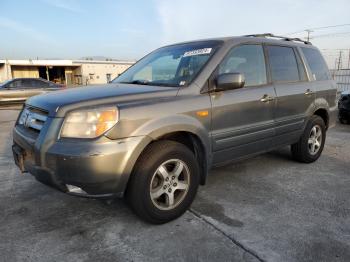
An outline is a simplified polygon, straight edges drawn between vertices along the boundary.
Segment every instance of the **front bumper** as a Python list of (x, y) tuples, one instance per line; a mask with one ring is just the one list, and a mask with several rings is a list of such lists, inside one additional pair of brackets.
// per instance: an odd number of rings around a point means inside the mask
[[(22, 171), (31, 173), (37, 180), (67, 193), (89, 197), (103, 197), (122, 196), (126, 188), (127, 183), (133, 167), (137, 159), (146, 145), (152, 140), (148, 136), (133, 137), (117, 140), (111, 140), (105, 137), (94, 140), (61, 139), (53, 142), (45, 141), (45, 138), (38, 139), (34, 140), (29, 137), (19, 128), (15, 128), (13, 134), (13, 150), (15, 161)], [(77, 187), (82, 190), (72, 190), (73, 187)]]

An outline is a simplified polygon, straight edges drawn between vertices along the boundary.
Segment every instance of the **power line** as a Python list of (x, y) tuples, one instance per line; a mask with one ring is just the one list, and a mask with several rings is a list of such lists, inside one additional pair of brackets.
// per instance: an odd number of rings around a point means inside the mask
[(333, 48), (331, 49), (327, 48), (329, 49), (325, 48), (320, 50), (329, 51), (334, 51), (339, 50), (337, 51), (342, 50), (350, 50), (347, 48)]
[(310, 38), (312, 39), (321, 37), (336, 36), (340, 36), (348, 34), (350, 34), (350, 32), (342, 32), (338, 33), (334, 33), (326, 34), (316, 35)]
[(319, 27), (311, 28), (306, 29), (298, 31), (285, 34), (283, 35), (287, 35), (286, 36), (295, 34), (300, 33), (307, 31), (319, 30), (322, 29), (333, 28), (337, 27), (350, 26), (350, 24), (339, 24), (337, 25), (332, 25)]
[(326, 26), (314, 28), (311, 28), (311, 30), (316, 30), (330, 28), (339, 27), (346, 26), (350, 26), (350, 24), (339, 24), (341, 25), (336, 25)]

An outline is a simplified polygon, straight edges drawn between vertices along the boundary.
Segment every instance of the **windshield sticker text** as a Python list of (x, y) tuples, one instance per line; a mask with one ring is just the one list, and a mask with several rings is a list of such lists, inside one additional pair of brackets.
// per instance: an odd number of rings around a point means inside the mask
[(183, 56), (184, 57), (193, 56), (197, 55), (210, 54), (212, 50), (212, 48), (202, 48), (204, 49), (199, 49), (185, 52)]

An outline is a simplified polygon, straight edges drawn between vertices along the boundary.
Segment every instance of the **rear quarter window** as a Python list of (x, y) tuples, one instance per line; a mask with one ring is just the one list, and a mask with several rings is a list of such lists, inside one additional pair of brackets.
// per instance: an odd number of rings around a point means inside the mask
[(34, 80), (33, 78), (32, 82), (32, 86), (36, 88), (44, 88), (49, 87), (49, 83), (46, 82), (41, 80)]
[(327, 80), (331, 79), (329, 71), (327, 66), (322, 56), (318, 50), (317, 49), (307, 48), (301, 48), (305, 58), (309, 66), (314, 79), (314, 80), (318, 81)]

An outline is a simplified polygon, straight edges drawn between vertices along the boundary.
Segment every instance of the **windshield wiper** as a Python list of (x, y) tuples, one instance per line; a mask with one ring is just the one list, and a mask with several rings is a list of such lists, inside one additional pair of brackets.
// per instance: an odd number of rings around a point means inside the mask
[(151, 84), (150, 83), (149, 81), (145, 80), (134, 80), (130, 82), (122, 82), (120, 83), (132, 84), (147, 85)]
[(170, 84), (158, 82), (154, 82), (146, 80), (132, 80), (134, 81), (126, 82), (119, 82), (121, 83), (130, 84), (147, 85), (162, 86), (175, 87), (175, 86)]

